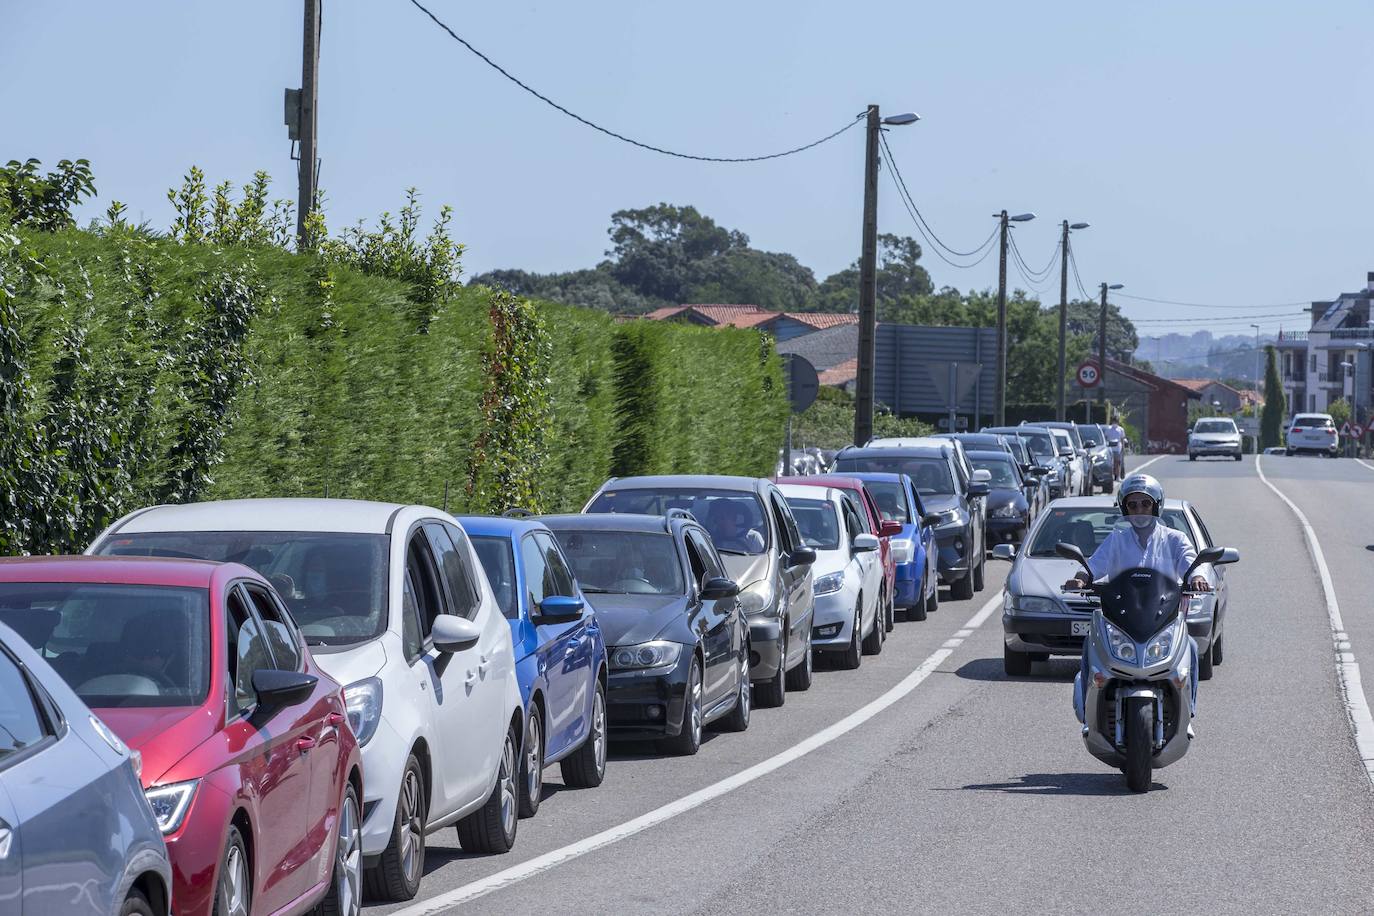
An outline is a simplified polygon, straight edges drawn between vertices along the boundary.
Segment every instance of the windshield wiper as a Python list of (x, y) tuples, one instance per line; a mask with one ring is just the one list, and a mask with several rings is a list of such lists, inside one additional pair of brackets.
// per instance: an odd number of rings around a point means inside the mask
[(742, 556), (752, 555), (746, 551), (737, 550), (717, 547), (717, 551), (718, 553)]
[(610, 590), (598, 587), (585, 585), (581, 585), (581, 590), (585, 593), (610, 593)]

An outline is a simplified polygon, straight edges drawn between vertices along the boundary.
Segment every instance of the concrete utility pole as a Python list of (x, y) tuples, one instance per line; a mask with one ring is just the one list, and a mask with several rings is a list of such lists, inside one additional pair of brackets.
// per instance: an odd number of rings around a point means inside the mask
[(299, 250), (307, 245), (307, 219), (314, 207), (317, 189), (317, 156), (316, 135), (317, 85), (320, 42), (321, 0), (304, 0), (302, 83), (299, 106), (300, 159), (298, 169), (297, 245)]
[(1006, 303), (1007, 261), (1009, 217), (1005, 209), (998, 214), (1000, 235), (999, 250), (999, 277), (997, 315), (995, 399), (994, 412), (994, 425), (1000, 427), (1005, 425), (1006, 370), (1007, 348)]
[(866, 150), (859, 299), (859, 325), (854, 432), (854, 444), (864, 446), (873, 437), (874, 393), (874, 366), (876, 355), (876, 301), (877, 189), (881, 121), (877, 104), (867, 107)]

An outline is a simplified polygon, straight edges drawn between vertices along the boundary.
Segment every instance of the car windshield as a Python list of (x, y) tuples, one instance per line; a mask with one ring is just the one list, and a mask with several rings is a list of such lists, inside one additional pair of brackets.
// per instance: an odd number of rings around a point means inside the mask
[(762, 503), (754, 493), (742, 490), (680, 487), (662, 488), (636, 487), (621, 489), (609, 489), (601, 493), (585, 511), (593, 513), (625, 513), (663, 515), (671, 509), (680, 508), (688, 511), (709, 531), (718, 552), (757, 556), (768, 549), (768, 529)]
[(494, 593), (498, 605), (507, 619), (518, 618), (518, 609), (516, 603), (516, 578), (512, 544), (510, 538), (503, 536), (479, 536), (470, 534), (471, 541)]
[(1019, 488), (1020, 484), (1015, 475), (1010, 462), (1001, 460), (972, 457), (971, 461), (975, 470), (986, 470), (991, 474), (990, 486), (996, 488)]
[(204, 702), (209, 691), (211, 646), (207, 589), (145, 585), (76, 583), (0, 583), (0, 621), (17, 631), (92, 708), (194, 706)]
[[(1052, 506), (1037, 530), (1029, 553), (1031, 557), (1056, 557), (1056, 544), (1063, 542), (1076, 546), (1089, 558), (1123, 518), (1116, 508), (1099, 508), (1079, 507), (1061, 508)], [(1185, 534), (1196, 548), (1196, 538), (1185, 517), (1183, 510), (1166, 508), (1162, 512), (1161, 518), (1167, 526)]]
[(906, 474), (910, 477), (917, 492), (922, 495), (953, 495), (955, 491), (948, 462), (942, 458), (866, 455), (839, 458), (836, 469), (837, 473), (852, 472), (894, 473)]
[(553, 531), (584, 593), (683, 595), (685, 590), (679, 555), (672, 536), (664, 533), (588, 530), (579, 528)]
[(1194, 433), (1234, 433), (1237, 431), (1233, 422), (1228, 420), (1199, 420), (1194, 428)]
[(387, 627), (387, 535), (260, 531), (233, 532), (173, 532), (121, 534), (103, 543), (98, 552), (103, 555), (190, 557), (240, 563), (255, 570), (276, 587), (309, 645), (349, 645), (377, 638)]
[(1073, 449), (1073, 441), (1067, 432), (1063, 430), (1055, 429), (1051, 433), (1061, 454), (1064, 448)]
[(1295, 419), (1293, 426), (1299, 428), (1326, 428), (1334, 426), (1332, 419), (1329, 417), (1317, 417), (1310, 416), (1306, 417), (1299, 417)]
[(1080, 436), (1086, 447), (1097, 447), (1105, 444), (1104, 438), (1100, 430), (1094, 426), (1079, 426), (1078, 429)]
[(840, 545), (839, 523), (834, 504), (829, 501), (787, 497), (787, 502), (792, 511), (804, 540), (808, 546), (821, 550), (837, 550)]
[(911, 520), (908, 512), (903, 484), (893, 481), (864, 480), (864, 484), (876, 502), (884, 520), (894, 521), (905, 524)]

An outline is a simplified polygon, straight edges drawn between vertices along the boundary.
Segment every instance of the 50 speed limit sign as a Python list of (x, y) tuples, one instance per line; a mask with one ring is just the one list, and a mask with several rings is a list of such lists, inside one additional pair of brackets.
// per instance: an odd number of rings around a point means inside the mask
[(1080, 386), (1086, 388), (1096, 387), (1101, 382), (1099, 370), (1095, 362), (1084, 362), (1078, 368), (1076, 374), (1077, 381)]

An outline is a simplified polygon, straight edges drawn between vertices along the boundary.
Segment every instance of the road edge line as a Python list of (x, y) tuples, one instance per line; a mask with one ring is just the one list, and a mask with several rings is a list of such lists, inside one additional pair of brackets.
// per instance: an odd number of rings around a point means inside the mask
[[(910, 694), (936, 670), (964, 640), (956, 636), (931, 654), (896, 685), (847, 716), (796, 744), (729, 777), (623, 823), (446, 892), (396, 911), (392, 916), (427, 916), (444, 912), (459, 904), (484, 896), (550, 870), (564, 863), (628, 838), (694, 809), (752, 782), (822, 747), (856, 728)], [(1000, 590), (960, 630), (976, 630), (1002, 605)]]
[(1304, 513), (1292, 500), (1267, 478), (1257, 455), (1256, 468), (1260, 480), (1289, 507), (1300, 523), (1310, 555), (1317, 569), (1324, 594), (1332, 637), (1339, 685), (1351, 732), (1371, 789), (1374, 790), (1374, 720), (1363, 688), (1359, 664), (1356, 660), (1343, 620), (1328, 566), (1314, 530)]

